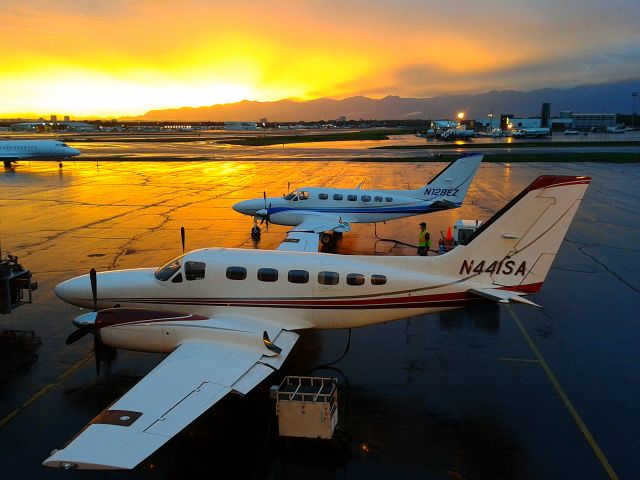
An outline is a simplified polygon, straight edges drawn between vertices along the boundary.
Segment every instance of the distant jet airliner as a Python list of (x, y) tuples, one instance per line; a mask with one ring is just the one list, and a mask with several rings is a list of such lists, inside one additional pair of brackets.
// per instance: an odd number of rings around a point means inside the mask
[(9, 140), (7, 141), (0, 141), (0, 160), (4, 161), (4, 166), (8, 168), (11, 167), (11, 163), (20, 160), (52, 160), (59, 161), (60, 168), (62, 165), (61, 159), (81, 155), (80, 151), (67, 145), (63, 142), (58, 140)]
[(305, 241), (309, 237), (304, 234), (310, 232), (318, 234), (323, 244), (329, 244), (332, 238), (329, 232), (341, 233), (351, 231), (350, 223), (373, 223), (461, 207), (470, 185), (483, 158), (482, 154), (467, 154), (452, 162), (427, 184), (415, 190), (364, 190), (359, 187), (355, 189), (317, 187), (307, 187), (296, 190), (282, 197), (266, 197), (242, 201), (233, 205), (233, 209), (242, 214), (253, 216), (255, 220), (282, 225), (295, 226), (288, 233), (288, 247), (297, 246), (298, 251), (318, 251), (318, 237)]

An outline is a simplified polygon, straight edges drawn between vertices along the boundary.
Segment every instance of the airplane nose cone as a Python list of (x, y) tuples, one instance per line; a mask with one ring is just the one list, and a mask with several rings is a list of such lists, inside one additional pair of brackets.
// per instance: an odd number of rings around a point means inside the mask
[(54, 293), (62, 300), (71, 304), (84, 307), (91, 307), (93, 302), (92, 298), (90, 282), (88, 274), (83, 276), (76, 277), (58, 284), (54, 289)]
[(77, 149), (73, 148), (70, 148), (71, 153), (69, 154), (72, 156), (76, 156), (81, 154), (81, 151)]
[(251, 200), (247, 200), (239, 202), (233, 205), (232, 208), (236, 211), (243, 214), (248, 215), (255, 215), (259, 209), (264, 208), (264, 200), (253, 199)]

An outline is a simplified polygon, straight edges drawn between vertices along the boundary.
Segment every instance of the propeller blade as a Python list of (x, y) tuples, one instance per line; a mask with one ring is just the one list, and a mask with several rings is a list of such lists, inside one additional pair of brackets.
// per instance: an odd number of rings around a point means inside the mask
[(270, 201), (269, 206), (267, 209), (266, 220), (266, 229), (268, 233), (268, 231), (270, 220), (270, 216), (269, 209), (271, 209), (272, 205)]
[(93, 302), (94, 310), (97, 310), (97, 276), (96, 271), (93, 267), (90, 271), (90, 277), (91, 287)]
[(102, 344), (98, 331), (94, 336), (94, 353), (96, 369), (96, 374), (99, 375), (100, 373), (101, 364)]
[(266, 210), (267, 208), (266, 191), (263, 191), (264, 206)]
[(73, 343), (82, 338), (93, 331), (93, 325), (84, 325), (73, 332), (68, 336), (65, 343), (69, 345)]
[(185, 240), (186, 238), (185, 233), (185, 229), (182, 225), (181, 229), (181, 233), (182, 251), (184, 255), (185, 249)]

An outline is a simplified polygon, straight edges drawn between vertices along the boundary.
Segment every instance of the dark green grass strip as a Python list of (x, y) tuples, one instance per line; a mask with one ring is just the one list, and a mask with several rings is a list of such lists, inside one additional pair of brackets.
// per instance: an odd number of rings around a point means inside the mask
[[(614, 163), (636, 163), (640, 162), (640, 153), (567, 153), (560, 153), (530, 153), (522, 154), (516, 153), (500, 154), (486, 154), (483, 161), (491, 163), (546, 162), (568, 163), (577, 162)], [(395, 158), (356, 158), (349, 160), (355, 162), (429, 162), (452, 161), (461, 155), (455, 152), (447, 152), (440, 155), (434, 156)]]
[(396, 129), (394, 130), (384, 130), (330, 133), (326, 134), (321, 133), (312, 135), (283, 135), (275, 136), (253, 137), (226, 140), (219, 142), (227, 144), (249, 146), (264, 146), (297, 143), (344, 141), (371, 140), (388, 140), (388, 135), (393, 135), (406, 134), (406, 131)]

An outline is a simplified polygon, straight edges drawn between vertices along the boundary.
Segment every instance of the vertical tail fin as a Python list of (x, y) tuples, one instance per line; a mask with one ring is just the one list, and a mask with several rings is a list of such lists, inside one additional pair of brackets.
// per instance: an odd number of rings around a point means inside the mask
[(539, 290), (548, 272), (591, 179), (584, 176), (540, 176), (508, 204), (481, 226), (465, 244), (440, 257), (433, 257), (438, 273), (475, 281), (498, 288), (530, 293)]
[(457, 206), (461, 205), (467, 193), (469, 187), (483, 158), (483, 154), (465, 154), (450, 164), (438, 174), (425, 186), (415, 191), (419, 197), (428, 200), (449, 202)]

